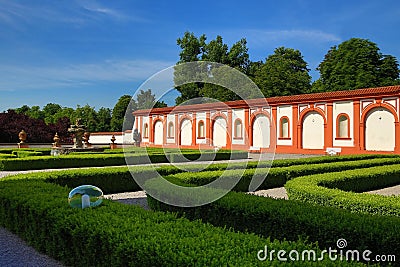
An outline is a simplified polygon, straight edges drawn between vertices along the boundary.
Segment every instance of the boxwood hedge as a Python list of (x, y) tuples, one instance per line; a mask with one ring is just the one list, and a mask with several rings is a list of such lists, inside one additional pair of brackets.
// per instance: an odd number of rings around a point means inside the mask
[[(118, 153), (120, 154), (81, 154), (54, 156), (35, 156), (23, 158), (0, 158), (0, 170), (8, 171), (21, 170), (43, 169), (62, 168), (87, 167), (106, 166), (111, 166), (126, 165), (126, 159), (124, 154)], [(162, 153), (147, 154), (139, 153), (134, 153), (130, 154), (127, 154), (127, 161), (131, 164), (139, 164), (148, 163), (150, 158), (151, 163), (157, 163), (168, 162), (166, 155)], [(231, 152), (227, 151), (218, 151), (215, 157), (217, 161), (231, 158)], [(199, 157), (200, 152), (189, 151), (182, 154), (185, 157)], [(235, 158), (247, 158), (247, 153), (239, 151), (240, 152), (233, 152), (232, 155)], [(181, 157), (177, 158), (175, 156), (174, 160), (175, 162), (184, 161), (188, 160)], [(203, 152), (206, 154), (212, 152)], [(171, 155), (175, 155), (172, 152)]]
[[(259, 266), (267, 264), (282, 265), (286, 263), (277, 260), (262, 262), (257, 259), (257, 253), (267, 247), (272, 250), (299, 251), (315, 249), (319, 256), (321, 251), (316, 245), (303, 241), (274, 241), (251, 234), (238, 233), (211, 225), (178, 217), (172, 214), (148, 211), (133, 205), (125, 205), (107, 200), (99, 207), (81, 210), (70, 208), (67, 202), (67, 196), (70, 188), (52, 183), (64, 183), (57, 180), (68, 172), (51, 172), (12, 177), (0, 181), (0, 225), (6, 227), (20, 236), (37, 249), (70, 266)], [(358, 265), (357, 263), (340, 261), (332, 262), (326, 257), (323, 262), (300, 262), (301, 265), (310, 265), (339, 266)], [(80, 175), (89, 176), (84, 170), (75, 170), (76, 175), (69, 178), (83, 181)], [(111, 169), (109, 175), (121, 170)], [(106, 191), (114, 191), (109, 188), (102, 188)], [(295, 265), (300, 263), (291, 262)]]
[[(245, 170), (236, 169), (223, 171), (224, 170), (195, 172), (181, 172), (179, 173), (167, 168), (160, 169), (160, 173), (165, 175), (168, 174), (167, 179), (177, 179), (187, 184), (198, 185), (198, 186), (207, 184), (215, 180), (223, 175), (225, 179), (240, 179), (240, 180), (233, 190), (247, 193), (250, 182), (253, 177), (257, 177), (261, 179), (268, 175), (264, 181), (258, 189), (260, 190), (284, 186), (287, 181), (296, 177), (320, 173), (332, 172), (353, 169), (367, 168), (373, 166), (386, 166), (400, 163), (400, 157), (395, 157), (393, 158), (380, 158), (351, 161), (344, 161), (316, 164), (308, 164), (296, 165), (288, 167), (258, 168), (252, 168)], [(193, 166), (192, 171), (199, 167)], [(213, 166), (212, 165), (207, 168), (212, 170)], [(216, 164), (220, 166), (222, 164)], [(261, 163), (262, 165), (266, 163)]]
[(400, 164), (395, 165), (374, 167), (359, 170), (351, 170), (347, 171), (314, 175), (298, 178), (288, 182), (285, 186), (290, 199), (299, 200), (304, 202), (313, 203), (320, 205), (337, 207), (349, 210), (353, 212), (360, 212), (384, 215), (389, 215), (400, 216), (400, 196), (394, 197), (375, 195), (364, 193), (361, 194), (353, 192), (362, 192), (400, 184)]
[[(318, 244), (320, 248), (335, 247), (336, 241), (341, 238), (345, 238), (348, 243), (348, 248), (362, 251), (367, 249), (372, 251), (375, 255), (392, 253), (398, 259), (400, 255), (400, 218), (389, 216), (376, 216), (368, 214), (355, 214), (345, 210), (315, 205), (298, 201), (275, 199), (235, 192), (231, 192), (222, 198), (208, 205), (191, 208), (179, 207), (168, 205), (147, 195), (149, 206), (154, 210), (175, 212), (184, 217), (194, 220), (200, 219), (204, 222), (210, 223), (216, 226), (231, 228), (245, 233), (249, 232), (273, 239), (297, 240), (305, 238)], [(162, 192), (166, 195), (175, 193), (173, 192)]]

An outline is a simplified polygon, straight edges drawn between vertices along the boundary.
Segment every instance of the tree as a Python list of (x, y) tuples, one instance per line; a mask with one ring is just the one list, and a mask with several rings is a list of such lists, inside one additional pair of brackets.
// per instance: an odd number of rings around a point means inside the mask
[(32, 106), (29, 111), (27, 111), (26, 115), (27, 115), (32, 118), (37, 119), (44, 119), (44, 114), (42, 110), (41, 110), (39, 106)]
[(351, 39), (331, 48), (325, 56), (323, 61), (320, 64), (317, 69), (320, 73), (320, 81), (313, 86), (313, 91), (326, 91), (349, 90), (360, 88), (374, 87), (398, 83), (399, 71), (397, 60), (392, 56), (383, 56), (380, 52), (380, 50), (376, 44), (366, 39), (352, 38)]
[(97, 115), (95, 109), (87, 104), (86, 105), (82, 107), (79, 105), (77, 105), (74, 116), (73, 120), (73, 124), (77, 118), (81, 118), (81, 123), (85, 126), (86, 126), (87, 131), (92, 132), (96, 131), (97, 123)]
[(127, 109), (130, 104), (131, 100), (131, 96), (127, 95), (122, 95), (119, 99), (113, 109), (110, 123), (111, 125), (111, 131), (122, 131), (122, 129), (124, 121), (125, 114), (126, 112), (129, 113), (133, 112), (133, 108), (131, 106), (129, 111), (127, 112)]
[(55, 133), (53, 124), (49, 125), (45, 124), (44, 119), (37, 119), (29, 117), (28, 115), (15, 113), (17, 112), (11, 109), (4, 113), (0, 113), (0, 142), (9, 143), (19, 143), (18, 134), (22, 129), (26, 131), (28, 135), (27, 142), (34, 143), (51, 143)]
[(97, 122), (96, 131), (99, 132), (107, 132), (111, 130), (110, 128), (111, 120), (111, 110), (108, 108), (101, 107), (97, 113)]
[[(180, 59), (178, 63), (197, 61), (209, 61), (224, 64), (237, 69), (246, 74), (250, 65), (246, 39), (242, 39), (234, 44), (231, 48), (223, 42), (223, 38), (219, 35), (213, 40), (207, 43), (206, 42), (206, 37), (204, 34), (197, 38), (193, 33), (186, 32), (183, 38), (179, 38), (176, 43), (181, 47)], [(201, 97), (216, 99), (220, 101), (225, 101), (239, 99), (241, 98), (228, 89), (211, 83), (196, 82), (175, 87), (181, 94), (176, 100), (176, 105), (190, 100), (190, 104), (200, 103), (204, 101)], [(174, 78), (176, 84), (182, 84), (178, 81), (185, 81), (185, 75), (195, 75), (192, 73), (185, 73), (185, 71), (175, 68)], [(195, 69), (190, 71), (195, 73), (202, 70)], [(203, 66), (197, 66), (201, 68)]]
[(59, 104), (49, 103), (45, 105), (42, 110), (44, 115), (44, 120), (46, 123), (47, 124), (52, 123), (56, 123), (57, 121), (54, 116), (59, 112), (63, 109), (62, 108)]
[(268, 57), (263, 65), (255, 70), (254, 79), (255, 82), (266, 97), (291, 95), (304, 93), (310, 90), (311, 86), (311, 77), (308, 72), (307, 64), (304, 60), (300, 51), (290, 48), (278, 47), (280, 48), (275, 49), (274, 53)]

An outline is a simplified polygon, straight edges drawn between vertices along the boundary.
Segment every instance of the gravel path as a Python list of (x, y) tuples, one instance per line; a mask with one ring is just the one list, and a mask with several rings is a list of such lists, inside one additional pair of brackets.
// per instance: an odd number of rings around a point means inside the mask
[(5, 229), (0, 226), (0, 266), (15, 267), (25, 266), (40, 267), (44, 266), (53, 267), (62, 267), (63, 265), (59, 262), (51, 258), (46, 255), (40, 253), (31, 247), (24, 241), (16, 235)]

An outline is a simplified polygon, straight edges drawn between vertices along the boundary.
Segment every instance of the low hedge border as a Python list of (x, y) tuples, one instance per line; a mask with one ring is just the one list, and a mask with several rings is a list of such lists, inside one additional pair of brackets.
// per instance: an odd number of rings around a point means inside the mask
[[(237, 233), (196, 221), (192, 221), (169, 214), (144, 210), (132, 205), (125, 205), (107, 200), (98, 208), (81, 210), (70, 208), (67, 202), (69, 188), (49, 183), (49, 177), (53, 177), (53, 182), (58, 181), (59, 172), (26, 175), (25, 179), (20, 176), (12, 177), (0, 181), (0, 225), (4, 226), (16, 233), (37, 249), (68, 265), (75, 266), (223, 266), (261, 266), (267, 263), (257, 260), (257, 253), (267, 245), (269, 249), (291, 251), (316, 250), (319, 256), (321, 251), (313, 244), (303, 241), (274, 241), (251, 234)], [(339, 261), (332, 262), (326, 257), (323, 262), (301, 262), (302, 265), (346, 266), (361, 265), (360, 263)], [(278, 261), (276, 257), (268, 264), (279, 265), (287, 263)], [(78, 174), (70, 179), (82, 180)], [(113, 191), (109, 188), (103, 188), (107, 191)]]
[[(223, 171), (182, 172), (173, 174), (166, 176), (166, 179), (176, 179), (180, 180), (184, 183), (198, 186), (205, 185), (215, 180), (223, 175), (224, 179), (240, 179), (238, 183), (234, 188), (233, 191), (247, 192), (250, 183), (253, 177), (257, 177), (261, 179), (267, 176), (263, 183), (259, 186), (258, 190), (273, 188), (284, 186), (286, 182), (296, 177), (313, 174), (340, 171), (352, 169), (366, 168), (374, 166), (386, 166), (394, 164), (400, 164), (400, 157), (380, 158), (351, 161), (344, 161), (316, 164), (310, 164), (296, 165), (288, 167), (280, 167), (264, 168), (241, 170), (236, 169)], [(161, 174), (170, 173), (174, 173), (174, 169), (160, 168), (159, 171)], [(208, 167), (213, 169), (213, 164)], [(197, 166), (193, 166), (194, 171)], [(221, 166), (219, 163), (215, 165)]]
[(295, 200), (326, 206), (331, 206), (349, 210), (353, 212), (358, 212), (374, 214), (400, 216), (400, 196), (394, 197), (389, 197), (364, 193), (360, 194), (353, 192), (362, 192), (400, 184), (400, 165), (372, 167), (361, 170), (352, 170), (341, 172), (321, 174), (303, 177), (290, 181), (285, 185), (289, 198)]
[[(6, 159), (0, 158), (0, 170), (7, 171), (31, 170), (38, 169), (66, 168), (83, 167), (94, 167), (126, 165), (127, 161), (130, 164), (138, 164), (149, 163), (149, 158), (152, 163), (162, 163), (169, 162), (167, 158), (164, 154), (142, 154), (137, 153), (130, 155), (126, 158), (124, 154), (89, 154), (75, 155), (47, 156), (35, 156), (24, 158), (8, 158)], [(230, 159), (231, 155), (236, 158), (247, 158), (247, 152), (235, 152), (231, 154), (229, 151), (218, 151), (216, 155), (216, 160), (223, 160)], [(182, 155), (185, 157), (198, 157), (201, 152), (186, 152)], [(176, 157), (174, 162), (181, 162)], [(182, 159), (183, 162), (188, 160)]]
[[(323, 207), (297, 201), (274, 199), (234, 192), (230, 192), (222, 198), (208, 205), (192, 208), (179, 207), (168, 205), (148, 196), (148, 203), (152, 210), (173, 212), (191, 220), (200, 219), (215, 226), (231, 228), (244, 233), (250, 232), (273, 239), (297, 240), (306, 237), (309, 241), (317, 242), (320, 248), (335, 247), (336, 241), (341, 238), (345, 238), (348, 243), (348, 249), (356, 249), (360, 251), (370, 250), (376, 255), (394, 254), (398, 260), (400, 256), (400, 218), (388, 216), (375, 216), (367, 214), (355, 214), (345, 210), (336, 209), (331, 207)], [(163, 192), (168, 195), (173, 193)]]
[[(400, 158), (400, 155), (384, 154), (363, 154), (361, 155), (355, 155), (333, 156), (326, 156), (305, 158), (295, 159), (280, 159), (272, 161), (253, 161), (234, 163), (215, 163), (208, 166), (200, 165), (185, 166), (185, 170), (188, 170), (192, 172), (207, 171), (223, 171), (227, 169), (231, 170), (238, 169), (252, 169), (256, 168), (279, 167), (290, 167), (296, 165), (304, 165), (325, 163), (342, 162), (363, 160), (379, 158)], [(170, 166), (169, 168), (163, 168), (161, 175), (170, 175), (183, 172), (181, 171), (183, 170), (174, 166)]]

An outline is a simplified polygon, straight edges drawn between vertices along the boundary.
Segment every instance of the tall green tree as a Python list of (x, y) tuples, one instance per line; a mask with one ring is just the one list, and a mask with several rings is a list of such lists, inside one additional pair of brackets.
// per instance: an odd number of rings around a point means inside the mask
[(381, 54), (377, 44), (367, 39), (356, 38), (352, 38), (343, 42), (337, 46), (333, 46), (327, 53), (317, 69), (320, 73), (320, 78), (313, 86), (313, 91), (326, 91), (349, 90), (360, 88), (374, 87), (398, 83), (399, 73), (398, 63), (395, 57), (391, 56), (385, 56)]
[(42, 110), (44, 115), (44, 121), (47, 123), (45, 124), (56, 123), (57, 121), (59, 119), (54, 116), (62, 110), (62, 107), (58, 104), (53, 103), (49, 103), (45, 105)]
[[(177, 45), (181, 48), (180, 57), (178, 64), (180, 63), (191, 62), (201, 60), (203, 54), (205, 49), (206, 42), (206, 37), (204, 34), (198, 37), (194, 35), (194, 33), (189, 32), (185, 32), (183, 37), (177, 39)], [(180, 86), (176, 86), (176, 89), (182, 94), (176, 98), (176, 104), (180, 104), (188, 100), (200, 97), (200, 87), (196, 84), (185, 84)], [(180, 84), (176, 80), (175, 83)], [(184, 73), (180, 75), (185, 75)]]
[(300, 51), (290, 48), (280, 47), (274, 50), (274, 54), (268, 56), (264, 64), (256, 70), (254, 80), (255, 82), (266, 97), (291, 95), (304, 93), (310, 90), (311, 86), (311, 78), (307, 64)]
[(97, 113), (97, 120), (96, 131), (99, 132), (107, 132), (111, 130), (111, 126), (110, 128), (111, 122), (111, 111), (109, 108), (105, 108), (103, 107), (99, 109)]
[[(122, 131), (122, 129), (124, 121), (125, 114), (126, 112), (130, 113), (134, 111), (134, 107), (133, 109), (131, 104), (130, 106), (131, 99), (131, 95), (122, 95), (118, 100), (113, 109), (110, 123), (111, 125), (111, 131)], [(128, 106), (130, 110), (127, 111)]]
[(74, 123), (77, 118), (81, 118), (81, 122), (86, 128), (89, 132), (94, 132), (96, 131), (97, 123), (97, 114), (94, 108), (86, 104), (86, 105), (82, 107), (78, 104), (74, 115)]
[[(237, 69), (246, 74), (248, 71), (250, 63), (246, 39), (241, 39), (230, 47), (223, 42), (223, 38), (219, 35), (213, 40), (206, 42), (207, 38), (204, 34), (197, 38), (193, 33), (186, 32), (183, 37), (178, 39), (177, 42), (181, 49), (180, 58), (179, 63), (203, 60), (201, 61), (207, 61), (221, 63)], [(228, 89), (211, 83), (195, 82), (197, 83), (186, 84), (176, 87), (181, 94), (176, 100), (176, 104), (180, 104), (186, 101), (192, 104), (203, 102), (200, 97), (212, 98), (221, 101), (225, 101), (239, 99), (237, 95)], [(185, 73), (184, 70), (180, 71), (176, 67), (175, 76), (175, 80), (176, 84), (180, 84), (179, 81), (186, 75), (193, 75), (193, 73)], [(205, 70), (192, 70), (191, 72), (203, 71)], [(208, 66), (198, 66), (201, 68), (205, 68)], [(211, 73), (216, 70), (211, 70), (210, 75)]]

